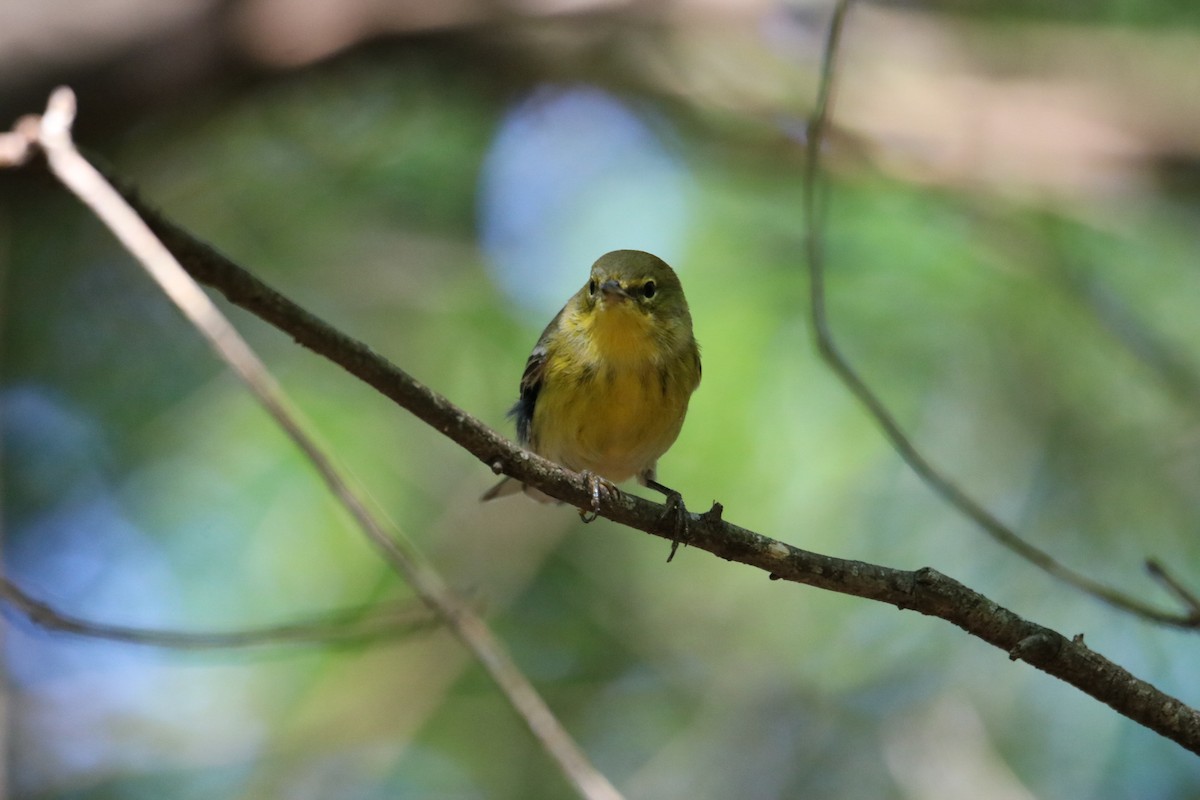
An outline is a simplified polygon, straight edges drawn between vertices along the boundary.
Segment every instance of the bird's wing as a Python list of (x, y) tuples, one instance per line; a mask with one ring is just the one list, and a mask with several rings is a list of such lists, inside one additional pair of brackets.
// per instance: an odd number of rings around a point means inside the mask
[(560, 310), (543, 331), (526, 362), (519, 389), (519, 398), (509, 412), (509, 416), (515, 418), (518, 437), (518, 441), (524, 446), (529, 446), (531, 439), (531, 429), (536, 401), (542, 387), (550, 342), (564, 310)]

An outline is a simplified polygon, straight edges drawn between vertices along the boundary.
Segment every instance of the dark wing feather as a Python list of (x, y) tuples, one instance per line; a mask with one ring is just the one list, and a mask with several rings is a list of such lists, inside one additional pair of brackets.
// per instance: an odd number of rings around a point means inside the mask
[(560, 310), (546, 327), (527, 360), (520, 383), (519, 398), (507, 415), (515, 418), (518, 440), (524, 446), (529, 446), (531, 439), (533, 418), (537, 398), (543, 384), (548, 348), (548, 342), (552, 333), (556, 328), (563, 312)]

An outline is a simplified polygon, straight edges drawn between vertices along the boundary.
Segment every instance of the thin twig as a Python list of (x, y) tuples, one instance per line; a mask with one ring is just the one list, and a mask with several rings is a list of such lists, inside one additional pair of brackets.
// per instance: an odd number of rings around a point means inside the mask
[(1185, 606), (1190, 609), (1190, 616), (1196, 623), (1200, 625), (1200, 596), (1185, 586), (1167, 570), (1163, 564), (1155, 559), (1148, 559), (1145, 565), (1149, 574), (1173, 594)]
[(981, 528), (996, 541), (1052, 576), (1113, 606), (1153, 622), (1182, 627), (1197, 627), (1200, 623), (1192, 614), (1163, 609), (1128, 595), (1062, 564), (1045, 551), (1026, 541), (932, 464), (914, 444), (889, 409), (836, 346), (828, 319), (826, 299), (823, 230), (818, 193), (821, 184), (820, 156), (827, 129), (835, 86), (836, 60), (850, 0), (839, 0), (833, 14), (823, 56), (817, 101), (807, 132), (803, 199), (807, 258), (810, 276), (810, 300), (812, 324), (818, 351), (824, 361), (865, 408), (905, 463), (940, 497)]
[(607, 779), (597, 771), (538, 694), (485, 622), (455, 595), (408, 541), (394, 529), (386, 531), (312, 437), (264, 364), (135, 211), (74, 146), (69, 133), (75, 116), (75, 95), (65, 87), (54, 91), (42, 120), (38, 140), (55, 175), (105, 223), (227, 363), (316, 468), (324, 482), (387, 561), (476, 657), (569, 781), (583, 797), (610, 800), (621, 796)]
[(297, 643), (350, 644), (392, 637), (431, 626), (436, 618), (425, 608), (372, 609), (366, 612), (355, 610), (330, 614), (311, 621), (224, 632), (192, 632), (117, 625), (89, 620), (60, 611), (44, 601), (33, 597), (6, 578), (0, 578), (0, 596), (38, 626), (49, 630), (105, 640), (178, 650), (245, 648)]

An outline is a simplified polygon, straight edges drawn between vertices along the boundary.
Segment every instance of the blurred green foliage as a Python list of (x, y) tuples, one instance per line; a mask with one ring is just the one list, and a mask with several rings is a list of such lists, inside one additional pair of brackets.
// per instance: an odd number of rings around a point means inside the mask
[(927, 8), (941, 12), (990, 21), (1025, 21), (1098, 25), (1130, 25), (1154, 28), (1169, 28), (1179, 26), (1194, 26), (1200, 24), (1200, 8), (1187, 0), (1105, 0), (1094, 3), (1084, 3), (1073, 0), (1051, 0), (1047, 3), (1036, 0), (1006, 0), (1000, 3), (983, 0), (933, 0), (923, 5)]
[[(312, 424), (384, 512), (480, 607), (599, 767), (633, 798), (938, 797), (939, 777), (965, 775), (980, 797), (1196, 797), (1200, 771), (1195, 758), (1081, 694), (936, 621), (845, 597), (769, 582), (763, 574), (684, 549), (668, 568), (663, 543), (602, 521), (584, 528), (570, 509), (513, 500), (480, 506), (491, 472), (404, 412), (247, 315), (229, 311)], [(1200, 369), (1196, 209), (1173, 197), (1143, 191), (1101, 215), (1065, 202), (1030, 204), (963, 187), (919, 185), (835, 158), (827, 216), (830, 313), (837, 339), (933, 460), (1035, 543), (1090, 575), (1166, 602), (1138, 566), (1150, 554), (1198, 584), (1200, 473), (1195, 395), (1178, 391)], [(84, 617), (124, 612), (94, 603), (91, 593), (138, 585), (148, 558), (167, 587), (144, 595), (168, 628), (237, 628), (409, 596), (326, 496), (311, 470), (95, 221), (30, 170), (3, 177), (3, 513), (12, 570), (32, 590)], [(110, 140), (90, 143), (164, 212), (308, 308), (502, 431), (526, 354), (546, 320), (515, 316), (474, 242), (478, 174), (500, 114), (520, 93), (480, 68), (417, 49), (415, 56), (370, 53), (150, 112)], [(907, 568), (930, 564), (1030, 618), (1072, 635), (1194, 706), (1197, 636), (1150, 626), (1082, 597), (1004, 552), (921, 487), (814, 353), (808, 323), (798, 152), (758, 154), (728, 115), (719, 134), (666, 100), (658, 107), (694, 180), (692, 236), (682, 268), (706, 369), (681, 438), (659, 469), (697, 511), (719, 498), (729, 519), (805, 548)], [(115, 668), (78, 659), (76, 641), (13, 625), (8, 642), (34, 664), (12, 666), (12, 791), (26, 797), (564, 797), (569, 791), (483, 674), (445, 634), (431, 630), (368, 646), (194, 654), (138, 652), (136, 687)], [(91, 571), (81, 580), (64, 553), (42, 554), (49, 518), (76, 497), (97, 498), (139, 536), (136, 549), (108, 546), (104, 527), (70, 539)], [(13, 402), (20, 391), (70, 422), (38, 428)], [(1173, 357), (1165, 369), (1130, 343), (1149, 336)]]

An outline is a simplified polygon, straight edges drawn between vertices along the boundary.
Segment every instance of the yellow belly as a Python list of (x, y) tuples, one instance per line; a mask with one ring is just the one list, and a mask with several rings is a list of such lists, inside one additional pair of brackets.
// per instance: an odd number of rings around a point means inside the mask
[(659, 457), (674, 443), (681, 429), (691, 393), (700, 380), (699, 363), (690, 329), (673, 328), (638, 308), (631, 300), (598, 307), (593, 313), (564, 313), (560, 325), (547, 342), (546, 367), (533, 412), (530, 445), (534, 451), (575, 471), (590, 471), (617, 484), (652, 468)]
[(629, 479), (652, 467), (660, 456), (674, 443), (681, 429), (693, 385), (683, 385), (666, 377), (652, 362), (597, 369), (592, 375), (548, 375), (537, 400), (532, 427), (532, 446), (536, 452), (576, 471), (588, 470), (616, 483)]

